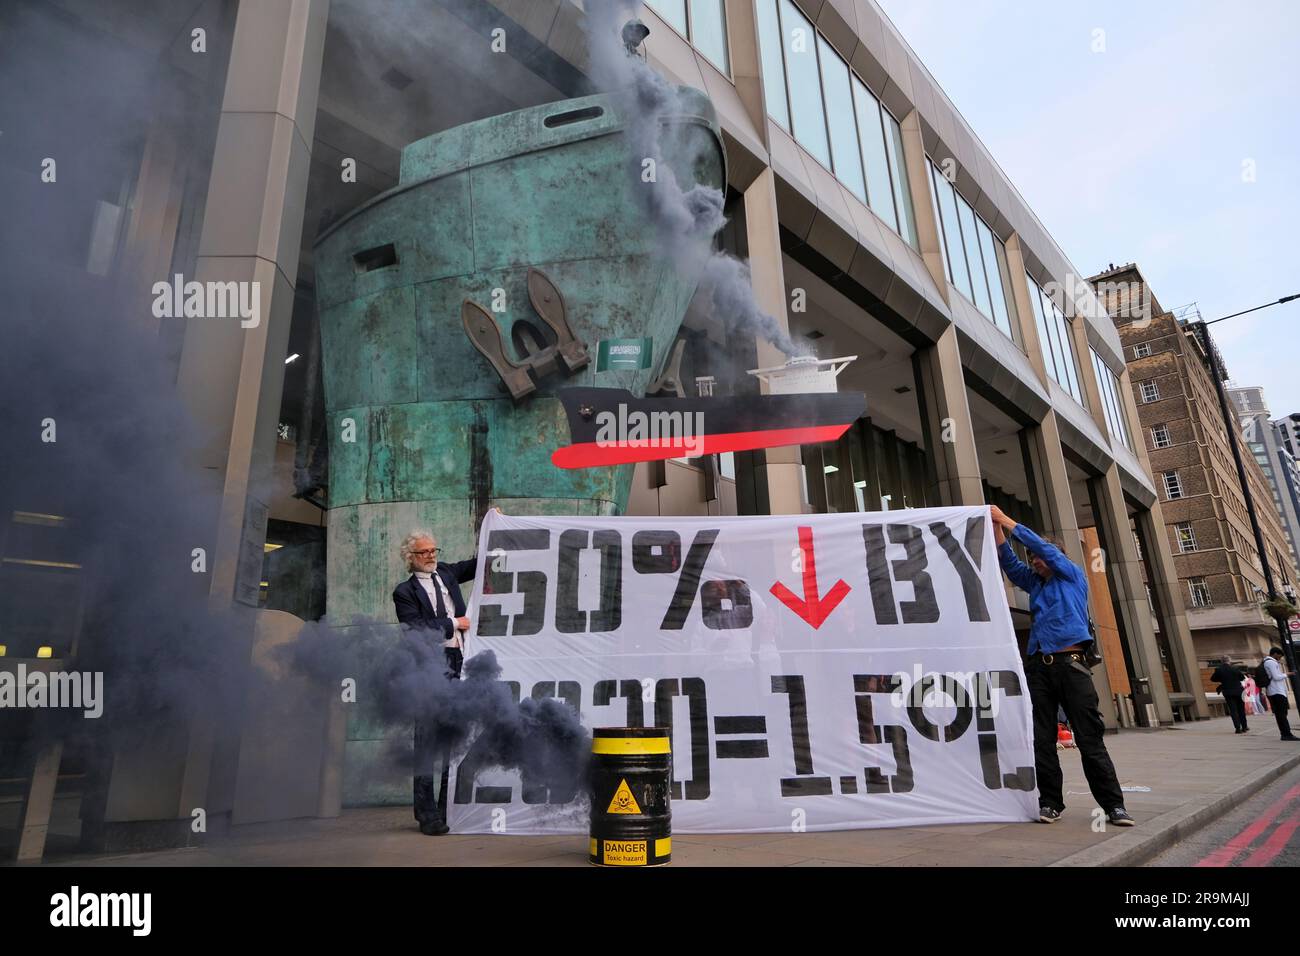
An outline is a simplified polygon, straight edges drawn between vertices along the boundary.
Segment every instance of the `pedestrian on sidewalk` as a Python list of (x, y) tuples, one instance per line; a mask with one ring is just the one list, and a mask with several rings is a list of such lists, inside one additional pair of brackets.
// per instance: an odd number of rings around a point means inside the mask
[[(1135, 822), (1124, 807), (1122, 790), (1103, 739), (1104, 723), (1083, 646), (1090, 641), (1087, 580), (1083, 570), (1068, 559), (1058, 545), (1044, 539), (994, 506), (990, 510), (1001, 568), (1014, 585), (1029, 593), (1032, 618), (1025, 667), (1033, 711), (1035, 761), (1040, 805), (1040, 823), (1054, 823), (1064, 810), (1062, 773), (1057, 750), (1057, 707), (1065, 709), (1091, 792), (1114, 826), (1132, 826)], [(1019, 559), (1006, 540), (1008, 536), (1023, 545), (1031, 556), (1032, 569)]]
[(1223, 696), (1225, 704), (1233, 723), (1235, 734), (1248, 734), (1248, 727), (1244, 699), (1244, 674), (1225, 657), (1219, 663), (1210, 678), (1219, 685), (1219, 693)]
[(1243, 682), (1243, 696), (1246, 708), (1247, 715), (1259, 715), (1262, 711), (1259, 700), (1259, 690), (1252, 676), (1247, 672)]
[(1296, 741), (1300, 739), (1292, 733), (1287, 716), (1289, 705), (1287, 694), (1287, 678), (1295, 675), (1285, 670), (1281, 663), (1285, 653), (1279, 646), (1270, 648), (1269, 657), (1264, 660), (1263, 665), (1270, 679), (1266, 692), (1280, 732), (1280, 739), (1286, 741)]

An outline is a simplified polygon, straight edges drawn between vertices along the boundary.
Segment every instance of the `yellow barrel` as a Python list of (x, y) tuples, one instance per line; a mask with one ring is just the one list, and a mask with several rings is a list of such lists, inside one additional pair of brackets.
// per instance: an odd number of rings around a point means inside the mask
[(590, 823), (590, 863), (607, 866), (655, 866), (671, 862), (671, 737), (669, 728), (624, 728), (598, 728), (593, 731), (592, 756), (589, 777), (591, 800)]

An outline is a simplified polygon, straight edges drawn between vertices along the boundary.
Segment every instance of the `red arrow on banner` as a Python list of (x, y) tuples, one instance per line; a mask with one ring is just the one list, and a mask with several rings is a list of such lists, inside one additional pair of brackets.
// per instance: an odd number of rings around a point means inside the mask
[(837, 581), (824, 597), (819, 596), (816, 574), (812, 527), (800, 526), (798, 530), (799, 546), (803, 555), (803, 570), (802, 574), (803, 598), (798, 597), (781, 581), (775, 582), (770, 589), (771, 593), (797, 615), (817, 629), (850, 591), (850, 587), (842, 579)]

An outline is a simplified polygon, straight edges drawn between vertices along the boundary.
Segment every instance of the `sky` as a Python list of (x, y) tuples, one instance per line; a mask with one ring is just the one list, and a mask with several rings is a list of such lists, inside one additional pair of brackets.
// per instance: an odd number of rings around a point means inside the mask
[[(877, 0), (1077, 269), (1086, 276), (1128, 261), (1136, 262), (1165, 310), (1195, 302), (1206, 321), (1300, 292), (1300, 2), (1293, 0), (1124, 0)], [(1234, 384), (1263, 386), (1273, 418), (1300, 411), (1300, 309), (1300, 300), (1212, 326)]]

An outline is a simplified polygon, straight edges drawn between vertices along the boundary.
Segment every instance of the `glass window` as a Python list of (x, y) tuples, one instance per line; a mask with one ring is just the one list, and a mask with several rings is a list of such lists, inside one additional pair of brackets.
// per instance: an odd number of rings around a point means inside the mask
[(1107, 368), (1105, 377), (1106, 391), (1114, 411), (1117, 429), (1117, 433), (1122, 439), (1126, 447), (1133, 449), (1131, 438), (1119, 393), (1119, 382), (1116, 376)]
[(938, 201), (938, 192), (941, 179), (937, 167), (929, 160), (927, 164), (929, 175), (929, 179), (931, 204), (939, 240), (940, 250), (945, 273), (950, 283), (952, 279), (951, 267), (948, 262), (948, 251)]
[(1209, 592), (1204, 577), (1188, 578), (1189, 589), (1193, 607), (1208, 607), (1212, 606)]
[(1168, 447), (1171, 443), (1171, 441), (1167, 426), (1163, 423), (1153, 427), (1151, 431), (1154, 447), (1159, 448)]
[(1133, 438), (1128, 426), (1129, 421), (1125, 413), (1125, 407), (1122, 399), (1123, 387), (1120, 377), (1112, 371), (1110, 377), (1110, 385), (1112, 396), (1125, 445), (1131, 451), (1135, 450)]
[(991, 255), (985, 258), (985, 235), (989, 232), (988, 228), (979, 217), (975, 216), (972, 209), (973, 228), (968, 240), (968, 249), (976, 298), (975, 303), (982, 313), (993, 322), (994, 315), (988, 277), (991, 272), (996, 278), (996, 264)]
[(1001, 240), (994, 236), (994, 245), (1000, 276), (1001, 287), (1011, 334), (1014, 341), (1023, 348), (1023, 344), (1020, 339), (1017, 325), (1018, 311), (1015, 302), (1014, 292), (1011, 282), (1011, 275), (1004, 245)]
[(1102, 402), (1102, 406), (1108, 432), (1113, 437), (1119, 437), (1119, 428), (1108, 385), (1108, 371), (1095, 352), (1091, 352), (1092, 363)]
[(1159, 393), (1157, 383), (1153, 381), (1146, 381), (1141, 383), (1140, 387), (1143, 403), (1148, 403), (1153, 402), (1159, 399)]
[(1171, 500), (1181, 498), (1183, 494), (1179, 477), (1176, 471), (1168, 471), (1161, 474), (1165, 488), (1167, 498)]
[(1180, 553), (1187, 553), (1197, 551), (1197, 545), (1194, 531), (1190, 523), (1180, 523), (1175, 525), (1176, 536), (1180, 551)]
[(886, 133), (885, 144), (889, 159), (894, 198), (901, 223), (900, 235), (911, 245), (916, 248), (919, 242), (916, 231), (914, 214), (904, 156), (900, 125), (888, 111), (882, 107), (881, 111)]
[(724, 73), (729, 73), (725, 19), (722, 0), (690, 0), (690, 39), (693, 45)]
[(1072, 325), (1044, 290), (1026, 273), (1030, 297), (1041, 342), (1044, 360), (1049, 375), (1060, 385), (1083, 407), (1087, 408), (1087, 402), (1082, 391), (1079, 366), (1071, 334)]
[(1065, 366), (1064, 357), (1052, 305), (1049, 299), (1041, 289), (1037, 287), (1038, 297), (1038, 302), (1043, 312), (1044, 324), (1047, 330), (1047, 337), (1051, 347), (1052, 363), (1050, 367), (1053, 379), (1060, 384), (1066, 381), (1064, 370)]
[(897, 232), (900, 227), (895, 207), (883, 132), (880, 103), (863, 82), (854, 77), (852, 82), (861, 146), (863, 163), (866, 171), (868, 202), (871, 209)]
[(1048, 374), (1054, 379), (1056, 378), (1054, 353), (1043, 312), (1041, 294), (1037, 283), (1026, 272), (1026, 281), (1028, 286), (1030, 299), (1041, 350)]
[(686, 7), (686, 0), (646, 0), (647, 4), (666, 21), (684, 36), (688, 34)]
[(963, 249), (962, 236), (959, 224), (955, 191), (943, 176), (939, 175), (936, 179), (943, 226), (946, 238), (952, 282), (955, 288), (969, 295), (970, 280)]
[(953, 283), (952, 267), (949, 261), (949, 252), (939, 200), (940, 191), (946, 184), (938, 168), (931, 159), (929, 166), (932, 205), (937, 229), (945, 274), (950, 284)]
[(1102, 403), (1102, 410), (1108, 433), (1113, 437), (1119, 438), (1118, 426), (1107, 383), (1108, 375), (1104, 365), (1094, 351), (1090, 349), (1090, 355), (1095, 378), (1097, 382)]
[(812, 24), (798, 10), (790, 0), (780, 0), (785, 56), (789, 85), (790, 102), (794, 136), (812, 155), (828, 168), (831, 166), (817, 56), (817, 39)]
[(790, 128), (789, 110), (786, 95), (785, 75), (782, 54), (781, 32), (777, 10), (777, 0), (757, 0), (756, 8), (764, 95), (768, 114), (786, 129)]
[[(964, 198), (954, 190), (963, 246), (965, 252), (968, 269), (968, 284), (962, 290), (972, 302), (979, 303), (975, 290), (975, 278), (982, 270), (978, 249), (973, 210)], [(985, 289), (985, 298), (987, 298), (987, 289)]]
[(1072, 396), (1083, 406), (1087, 406), (1080, 383), (1078, 366), (1075, 355), (1071, 324), (1054, 302), (1051, 302), (1053, 316), (1057, 330), (1058, 340), (1061, 344), (1059, 356), (1064, 367), (1065, 381), (1061, 382)]
[(830, 135), (830, 145), (834, 172), (839, 180), (865, 202), (867, 198), (850, 85), (850, 73), (847, 63), (838, 56), (827, 41), (819, 35), (818, 38)]
[(1118, 439), (1132, 451), (1133, 447), (1119, 396), (1119, 379), (1102, 360), (1095, 350), (1089, 348), (1102, 402), (1104, 413), (1110, 435)]
[(1134, 346), (1134, 352), (1135, 358), (1140, 358), (1148, 356), (1151, 354), (1151, 347), (1150, 343), (1142, 343)]
[(994, 250), (994, 238), (990, 229), (981, 218), (977, 223), (980, 246), (985, 267), (992, 307), (992, 317), (995, 323), (1006, 335), (1011, 336), (1011, 329), (1008, 317), (997, 257)]

